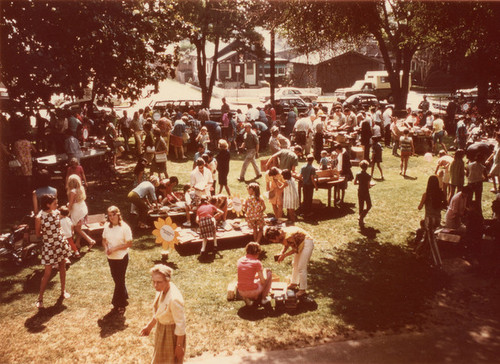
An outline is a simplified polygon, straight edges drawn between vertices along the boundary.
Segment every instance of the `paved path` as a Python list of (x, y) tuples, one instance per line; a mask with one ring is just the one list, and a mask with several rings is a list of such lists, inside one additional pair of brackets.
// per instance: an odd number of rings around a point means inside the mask
[(453, 330), (437, 331), (422, 333), (414, 333), (386, 336), (382, 336), (360, 340), (352, 340), (341, 342), (334, 342), (313, 347), (288, 350), (251, 353), (244, 352), (229, 356), (204, 357), (196, 358), (186, 361), (190, 363), (218, 364), (255, 363), (271, 363), (275, 364), (288, 363), (313, 363), (317, 364), (326, 363), (368, 363), (372, 364), (413, 363), (499, 363), (500, 341), (498, 336), (491, 337), (486, 327), (483, 332), (470, 332)]

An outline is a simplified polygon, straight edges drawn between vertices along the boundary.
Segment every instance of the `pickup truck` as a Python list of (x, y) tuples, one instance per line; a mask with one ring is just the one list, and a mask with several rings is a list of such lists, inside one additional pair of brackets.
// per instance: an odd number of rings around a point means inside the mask
[[(387, 100), (390, 104), (394, 101), (392, 96), (392, 92), (388, 77), (387, 71), (367, 71), (363, 80), (357, 80), (350, 88), (340, 88), (335, 91), (334, 96), (336, 96), (338, 101), (343, 102), (350, 96), (355, 94), (362, 93), (373, 94), (380, 100)], [(409, 82), (409, 87), (411, 86), (411, 82)]]

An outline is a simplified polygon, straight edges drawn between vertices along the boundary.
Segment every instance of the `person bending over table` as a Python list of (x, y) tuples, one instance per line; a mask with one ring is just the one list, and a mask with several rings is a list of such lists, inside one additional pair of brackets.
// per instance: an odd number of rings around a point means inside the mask
[(272, 280), (272, 273), (270, 269), (264, 269), (260, 260), (259, 261), (259, 256), (262, 250), (260, 244), (255, 242), (251, 242), (246, 245), (246, 255), (242, 257), (237, 261), (238, 279), (238, 291), (248, 305), (250, 304), (249, 300), (253, 300), (262, 304), (266, 304), (269, 302), (268, 295), (271, 288)]
[[(314, 241), (308, 232), (301, 228), (294, 226), (287, 227), (272, 227), (268, 229), (265, 236), (268, 241), (275, 243), (279, 243), (283, 244), (283, 248), (279, 255), (278, 263), (282, 262), (287, 257), (295, 254), (293, 264), (291, 283), (289, 286), (290, 289), (298, 289), (296, 296), (299, 298), (306, 295), (307, 285), (307, 265), (311, 257), (314, 246)], [(290, 251), (286, 251), (290, 248)]]
[(151, 363), (182, 363), (184, 356), (186, 344), (185, 338), (186, 334), (186, 323), (183, 297), (176, 285), (170, 282), (173, 272), (172, 268), (159, 264), (153, 267), (150, 271), (154, 288), (157, 292), (153, 304), (153, 317), (145, 327), (140, 332), (140, 336), (148, 336), (156, 324), (156, 330), (153, 357)]
[(152, 205), (157, 202), (157, 198), (155, 192), (155, 188), (159, 186), (159, 178), (156, 176), (151, 176), (149, 181), (143, 181), (138, 185), (131, 191), (129, 193), (127, 197), (130, 203), (134, 204), (139, 212), (138, 221), (137, 226), (142, 229), (150, 227), (147, 224), (147, 213), (149, 208), (154, 206)]

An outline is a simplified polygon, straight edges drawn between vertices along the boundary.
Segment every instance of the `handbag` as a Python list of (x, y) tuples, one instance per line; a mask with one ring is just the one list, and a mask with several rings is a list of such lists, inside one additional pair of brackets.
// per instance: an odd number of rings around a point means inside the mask
[(167, 160), (167, 156), (166, 152), (162, 152), (162, 153), (155, 154), (155, 162), (160, 163), (166, 162)]

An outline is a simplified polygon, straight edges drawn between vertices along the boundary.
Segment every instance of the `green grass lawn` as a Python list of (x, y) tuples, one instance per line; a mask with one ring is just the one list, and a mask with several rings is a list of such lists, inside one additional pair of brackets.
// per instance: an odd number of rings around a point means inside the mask
[[(316, 309), (266, 315), (262, 312), (252, 314), (243, 308), (243, 301), (226, 301), (226, 285), (236, 278), (236, 260), (244, 254), (244, 247), (222, 250), (222, 256), (209, 263), (200, 263), (195, 255), (181, 256), (175, 252), (170, 254), (169, 263), (175, 270), (173, 279), (185, 297), (187, 321), (187, 358), (207, 353), (230, 353), (239, 349), (261, 350), (309, 345), (331, 339), (340, 340), (364, 333), (393, 332), (420, 329), (429, 301), (449, 283), (446, 275), (429, 267), (425, 262), (416, 259), (406, 245), (424, 215), (417, 207), (429, 176), (434, 171), (435, 161), (428, 163), (421, 157), (411, 157), (408, 174), (415, 179), (405, 179), (399, 175), (399, 159), (392, 156), (389, 149), (385, 149), (383, 167), (386, 180), (377, 183), (371, 190), (373, 206), (365, 221), (368, 228), (362, 234), (358, 227), (357, 204), (357, 187), (349, 186), (343, 208), (317, 209), (313, 220), (296, 224), (311, 232), (316, 242), (308, 272), (310, 293), (317, 303)], [(67, 289), (73, 296), (61, 305), (54, 305), (59, 293), (59, 277), (54, 277), (50, 282), (44, 298), (46, 309), (38, 314), (34, 305), (37, 297), (42, 271), (40, 264), (16, 267), (4, 260), (0, 260), (0, 314), (2, 325), (0, 336), (0, 362), (81, 362), (104, 363), (112, 362), (139, 363), (148, 362), (152, 354), (152, 338), (139, 337), (139, 332), (150, 316), (154, 292), (148, 272), (149, 267), (160, 261), (160, 246), (156, 244), (150, 233), (135, 237), (135, 244), (131, 251), (127, 279), (130, 301), (125, 318), (108, 318), (113, 285), (103, 248), (95, 249), (73, 264), (67, 273)], [(129, 209), (125, 196), (133, 184), (129, 167), (123, 170), (119, 182), (108, 188), (90, 186), (88, 201), (90, 213), (101, 213), (111, 204), (119, 206), (126, 216)], [(281, 247), (272, 243), (264, 246), (266, 254), (263, 264), (285, 279), (291, 272), (291, 258), (278, 265), (272, 257)], [(246, 197), (245, 184), (237, 182), (241, 165), (241, 158), (232, 161), (229, 179), (232, 192)], [(168, 162), (169, 175), (177, 175), (182, 184), (188, 181), (192, 162), (175, 162)], [(483, 201), (485, 217), (490, 217), (491, 184), (485, 183)], [(315, 192), (314, 198), (326, 201), (326, 191)], [(254, 177), (251, 166), (246, 178)], [(354, 167), (352, 172), (357, 173), (360, 168)]]

